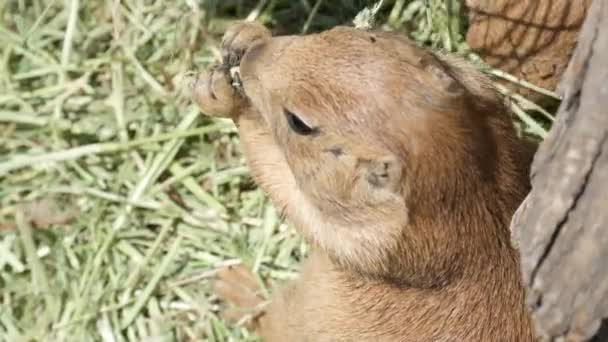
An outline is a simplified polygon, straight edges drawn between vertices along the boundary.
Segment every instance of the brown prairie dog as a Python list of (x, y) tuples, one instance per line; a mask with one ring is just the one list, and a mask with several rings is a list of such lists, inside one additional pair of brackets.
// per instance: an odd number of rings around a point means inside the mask
[[(427, 52), (400, 35), (386, 32), (370, 32), (341, 27), (313, 35), (273, 37), (262, 25), (250, 23), (233, 26), (223, 39), (224, 64), (200, 75), (193, 89), (193, 97), (205, 114), (232, 118), (238, 126), (242, 147), (254, 179), (312, 246), (300, 278), (275, 292), (271, 303), (257, 325), (260, 336), (269, 341), (534, 341), (531, 322), (524, 304), (524, 290), (520, 281), (518, 252), (511, 247), (509, 227), (511, 216), (529, 190), (528, 173), (529, 153), (517, 138), (506, 110), (483, 76), (463, 62)], [(241, 90), (234, 89), (228, 68), (240, 64)]]

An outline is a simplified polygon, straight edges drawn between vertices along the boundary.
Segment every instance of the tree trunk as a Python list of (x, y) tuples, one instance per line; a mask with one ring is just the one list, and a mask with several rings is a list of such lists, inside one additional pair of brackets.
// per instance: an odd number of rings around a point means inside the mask
[[(563, 75), (576, 44), (580, 29), (592, 0), (465, 0), (469, 26), (466, 36), (467, 44), (482, 57), (486, 63), (543, 88), (554, 90)], [(537, 102), (546, 100), (543, 95), (517, 86), (510, 82), (503, 82), (504, 85)]]
[(515, 244), (519, 246), (522, 259), (522, 276), (528, 292), (527, 302), (535, 320), (536, 328), (543, 341), (608, 341), (608, 266), (608, 0), (594, 0), (579, 36), (578, 45), (559, 86), (563, 99), (555, 124), (546, 140), (540, 146), (532, 166), (531, 177), (533, 189), (514, 217), (512, 224)]

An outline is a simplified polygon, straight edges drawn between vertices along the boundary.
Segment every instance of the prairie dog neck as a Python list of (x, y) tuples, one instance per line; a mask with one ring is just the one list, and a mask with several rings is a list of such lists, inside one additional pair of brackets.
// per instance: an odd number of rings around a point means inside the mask
[[(398, 286), (375, 280), (366, 280), (349, 271), (339, 270), (322, 251), (313, 248), (302, 269), (301, 276), (286, 288), (276, 293), (271, 315), (267, 318), (270, 322), (292, 314), (288, 322), (308, 322), (299, 332), (300, 326), (287, 323), (295, 329), (294, 336), (307, 336), (313, 340), (317, 337), (314, 331), (332, 331), (332, 341), (496, 341), (496, 332), (506, 341), (532, 341), (530, 325), (522, 305), (524, 297), (516, 288), (504, 287), (504, 281), (491, 276), (498, 269), (489, 269), (490, 277), (482, 282), (470, 280), (459, 281), (439, 289), (424, 289)], [(497, 315), (488, 314), (487, 310), (493, 311)], [(278, 340), (286, 336), (277, 334)]]

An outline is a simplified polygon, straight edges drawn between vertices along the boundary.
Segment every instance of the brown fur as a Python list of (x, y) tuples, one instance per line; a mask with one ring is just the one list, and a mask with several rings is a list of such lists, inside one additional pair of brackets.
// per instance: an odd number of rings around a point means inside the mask
[[(254, 179), (312, 245), (312, 252), (303, 267), (301, 277), (275, 293), (272, 302), (257, 326), (265, 341), (533, 341), (532, 328), (524, 304), (524, 292), (520, 279), (518, 254), (510, 244), (509, 224), (513, 213), (529, 189), (527, 178), (530, 154), (516, 136), (506, 110), (484, 77), (461, 61), (427, 52), (400, 35), (386, 32), (368, 32), (342, 27), (309, 36), (271, 37), (266, 29), (256, 24), (235, 25), (224, 37), (224, 65), (200, 76), (194, 87), (194, 97), (204, 113), (233, 118), (238, 126), (242, 147)], [(285, 110), (292, 112), (317, 131), (310, 135), (298, 135), (287, 123)], [(231, 88), (228, 66), (239, 63), (243, 90)]]

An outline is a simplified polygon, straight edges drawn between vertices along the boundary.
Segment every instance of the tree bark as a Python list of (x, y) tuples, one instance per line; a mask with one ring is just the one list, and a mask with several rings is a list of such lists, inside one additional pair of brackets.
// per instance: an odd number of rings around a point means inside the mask
[(533, 316), (537, 331), (543, 341), (608, 341), (608, 265), (608, 0), (594, 0), (579, 36), (578, 45), (558, 88), (563, 100), (554, 125), (546, 140), (540, 146), (533, 163), (531, 172), (532, 190), (513, 218), (512, 226), (515, 242), (521, 252), (523, 281), (527, 289), (527, 302)]
[[(467, 44), (475, 51), (490, 65), (543, 88), (554, 90), (566, 69), (575, 47), (580, 30), (592, 0), (465, 0), (469, 26), (466, 36)], [(506, 81), (502, 84), (537, 102), (547, 99), (542, 95)]]

